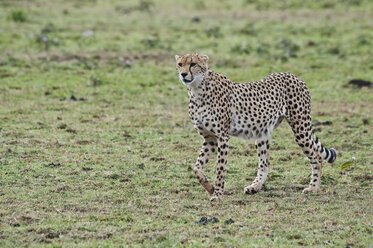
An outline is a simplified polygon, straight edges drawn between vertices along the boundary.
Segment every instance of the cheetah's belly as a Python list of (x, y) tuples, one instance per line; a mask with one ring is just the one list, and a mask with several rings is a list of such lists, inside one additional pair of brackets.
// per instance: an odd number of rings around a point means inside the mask
[[(230, 126), (229, 135), (242, 139), (247, 140), (255, 140), (260, 138), (269, 137), (273, 131), (279, 117), (279, 115), (276, 115), (269, 119), (263, 120), (260, 119), (248, 120), (243, 120), (242, 116), (238, 116), (234, 114), (232, 117), (231, 125)], [(258, 124), (258, 120), (261, 122)]]

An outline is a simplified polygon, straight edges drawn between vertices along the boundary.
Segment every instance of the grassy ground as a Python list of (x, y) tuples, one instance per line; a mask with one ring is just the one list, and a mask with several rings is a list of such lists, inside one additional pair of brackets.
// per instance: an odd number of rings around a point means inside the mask
[[(126, 1), (41, 1), (5, 1), (0, 3), (0, 246), (9, 247), (32, 246), (113, 246), (278, 247), (308, 246), (313, 247), (372, 247), (373, 216), (372, 205), (373, 133), (372, 128), (373, 88), (344, 88), (349, 79), (359, 78), (369, 80), (373, 79), (373, 4), (369, 0), (333, 1), (271, 1), (267, 0), (217, 1)], [(272, 169), (264, 191), (252, 196), (243, 195), (243, 189), (255, 178), (257, 162), (256, 152), (252, 144), (232, 138), (227, 177), (227, 193), (223, 202), (211, 204), (207, 194), (198, 183), (191, 171), (202, 142), (190, 123), (187, 113), (187, 93), (185, 87), (178, 81), (174, 66), (174, 55), (197, 51), (210, 56), (212, 68), (239, 82), (259, 80), (272, 72), (288, 71), (303, 79), (311, 91), (314, 121), (332, 121), (331, 125), (317, 126), (317, 135), (326, 147), (336, 147), (340, 153), (334, 165), (324, 164), (321, 193), (302, 196), (301, 191), (309, 183), (310, 165), (296, 145), (289, 127), (285, 122), (274, 133), (271, 145)], [(206, 225), (195, 224), (202, 216), (219, 218), (220, 222)], [(210, 178), (214, 177), (213, 162), (205, 169)], [(236, 221), (228, 226), (224, 221), (229, 219)], [(342, 164), (353, 162), (342, 170)], [(69, 100), (73, 94), (77, 101)]]

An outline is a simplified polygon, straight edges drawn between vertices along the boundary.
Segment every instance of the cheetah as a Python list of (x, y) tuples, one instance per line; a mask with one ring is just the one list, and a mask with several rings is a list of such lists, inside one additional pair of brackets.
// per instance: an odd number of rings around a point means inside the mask
[[(175, 55), (177, 72), (180, 80), (188, 88), (189, 104), (189, 116), (199, 134), (205, 138), (193, 171), (198, 180), (208, 193), (212, 195), (211, 201), (223, 199), (230, 136), (232, 136), (247, 140), (255, 140), (256, 149), (259, 159), (257, 175), (252, 184), (244, 188), (244, 193), (251, 194), (259, 192), (264, 184), (270, 169), (269, 152), (270, 138), (273, 131), (284, 119), (288, 122), (295, 136), (295, 140), (310, 161), (312, 171), (311, 180), (309, 186), (303, 190), (303, 193), (315, 192), (319, 191), (322, 165), (322, 158), (330, 163), (334, 162), (337, 154), (333, 148), (327, 150), (319, 141), (312, 129), (310, 110), (310, 94), (304, 82), (290, 73), (274, 73), (259, 81), (244, 83), (235, 83), (222, 74), (210, 70), (208, 66), (208, 56), (196, 54), (188, 54), (181, 56)], [(215, 186), (208, 180), (203, 171), (204, 167), (216, 150), (217, 152), (217, 165)]]

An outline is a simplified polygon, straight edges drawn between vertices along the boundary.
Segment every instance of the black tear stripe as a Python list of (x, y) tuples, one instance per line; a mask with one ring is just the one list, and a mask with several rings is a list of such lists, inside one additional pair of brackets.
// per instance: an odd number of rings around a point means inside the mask
[(191, 80), (195, 79), (194, 78), (194, 77), (191, 71), (191, 65), (189, 68), (189, 71), (191, 75)]

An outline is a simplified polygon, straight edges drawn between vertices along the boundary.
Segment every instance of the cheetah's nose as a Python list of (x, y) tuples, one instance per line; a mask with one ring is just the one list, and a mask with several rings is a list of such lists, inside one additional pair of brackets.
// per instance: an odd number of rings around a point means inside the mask
[(181, 75), (184, 79), (187, 75), (187, 73), (181, 73)]

